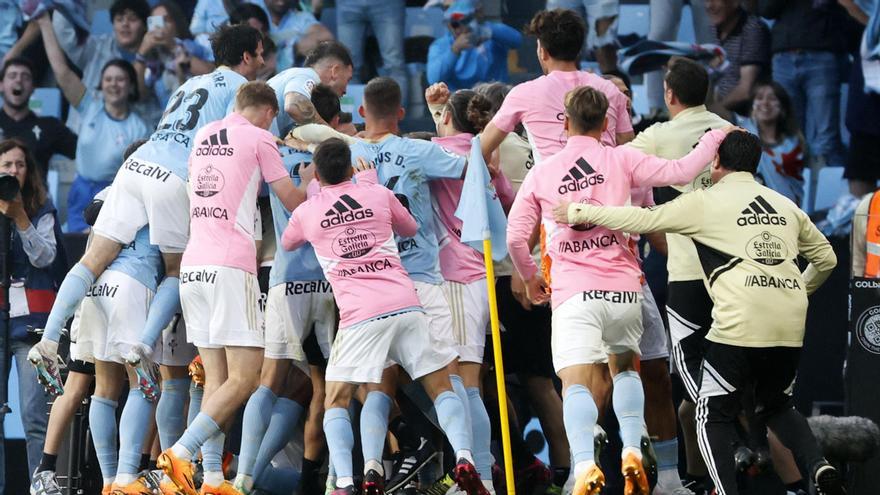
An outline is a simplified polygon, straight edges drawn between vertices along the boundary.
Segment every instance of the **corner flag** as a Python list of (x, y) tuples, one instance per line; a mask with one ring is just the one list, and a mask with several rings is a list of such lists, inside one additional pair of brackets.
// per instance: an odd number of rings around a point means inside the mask
[(483, 253), (483, 241), (488, 239), (492, 241), (492, 258), (496, 261), (500, 261), (506, 257), (507, 253), (506, 235), (507, 219), (494, 187), (491, 183), (489, 173), (482, 155), (479, 137), (473, 137), (471, 145), (471, 149), (460, 200), (454, 215), (463, 221), (460, 241)]

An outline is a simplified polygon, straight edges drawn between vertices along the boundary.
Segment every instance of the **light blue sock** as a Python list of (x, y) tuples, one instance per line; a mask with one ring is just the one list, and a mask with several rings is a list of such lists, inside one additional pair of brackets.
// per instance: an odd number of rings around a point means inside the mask
[(378, 462), (381, 466), (384, 445), (388, 428), (388, 418), (392, 404), (392, 399), (384, 393), (379, 391), (373, 391), (368, 394), (363, 406), (360, 421), (361, 435), (363, 459), (365, 463), (370, 460)]
[(129, 391), (127, 400), (120, 418), (120, 431), (119, 462), (116, 474), (136, 474), (139, 467), (144, 439), (144, 433), (153, 415), (153, 404), (143, 397), (139, 389), (134, 389)]
[(202, 459), (202, 463), (205, 472), (222, 472), (222, 463), (225, 441), (225, 434), (218, 430), (215, 434), (208, 438), (201, 446)]
[(60, 286), (45, 326), (43, 338), (58, 342), (63, 328), (67, 321), (73, 314), (86, 295), (90, 287), (94, 284), (96, 277), (90, 270), (80, 263), (76, 263), (68, 273)]
[(643, 430), (644, 418), (644, 393), (641, 380), (637, 372), (633, 371), (625, 371), (617, 374), (613, 379), (612, 405), (619, 422), (620, 437), (624, 448), (630, 447), (639, 449)]
[(220, 428), (208, 414), (200, 412), (195, 418), (175, 445), (178, 445), (187, 451), (192, 454), (196, 453), (203, 444), (210, 438), (220, 431)]
[(103, 479), (111, 479), (116, 476), (117, 466), (117, 435), (116, 414), (117, 402), (97, 396), (92, 396), (89, 411), (89, 427)]
[(179, 294), (179, 277), (166, 277), (159, 285), (149, 307), (148, 313), (141, 339), (141, 343), (145, 344), (153, 349), (163, 330), (168, 326), (172, 319), (176, 314), (181, 312), (181, 306)]
[(156, 419), (160, 445), (162, 450), (169, 448), (179, 439), (186, 427), (186, 419), (183, 413), (186, 402), (190, 378), (177, 378), (164, 380), (161, 385), (162, 391), (156, 409)]
[(565, 390), (563, 398), (563, 416), (564, 424), (574, 462), (575, 464), (586, 461), (594, 461), (594, 429), (598, 416), (598, 410), (591, 394), (584, 385), (571, 385)]
[(674, 439), (654, 442), (653, 445), (657, 461), (657, 471), (678, 470), (678, 442), (677, 438), (672, 438)]
[(456, 454), (463, 450), (472, 451), (472, 437), (471, 428), (467, 421), (467, 411), (468, 409), (455, 393), (447, 390), (438, 395), (434, 402), (435, 407), (441, 427)]
[(250, 397), (245, 408), (243, 418), (241, 447), (238, 462), (238, 473), (251, 476), (255, 473), (254, 466), (269, 426), (277, 396), (267, 387), (261, 385)]
[(199, 413), (204, 392), (204, 388), (196, 385), (194, 381), (191, 381), (189, 391), (190, 398), (187, 417), (187, 426), (190, 426)]
[(254, 478), (260, 477), (262, 472), (267, 468), (274, 457), (280, 451), (292, 440), (301, 417), (304, 410), (303, 406), (295, 401), (279, 397), (271, 411), (271, 418), (262, 440), (253, 470)]
[(467, 407), (469, 403), (469, 399), (467, 390), (463, 383), (462, 379), (459, 375), (451, 374), (450, 377), (450, 381), (454, 392), (465, 406), (465, 418), (467, 422), (468, 428), (471, 428), (471, 418), (470, 416), (471, 412), (469, 407)]
[(274, 494), (290, 494), (295, 492), (299, 486), (301, 472), (292, 468), (281, 468), (269, 466), (264, 469), (255, 482), (255, 488), (259, 488), (262, 491)]
[(341, 408), (330, 408), (325, 411), (323, 426), (330, 456), (337, 478), (353, 478), (352, 457), (352, 452), (354, 441), (350, 417), (347, 409)]
[(492, 467), (494, 459), (491, 453), (491, 425), (489, 417), (481, 397), (479, 388), (473, 387), (467, 389), (471, 423), (473, 452), (475, 462), (475, 466), (482, 479), (487, 480), (492, 480)]

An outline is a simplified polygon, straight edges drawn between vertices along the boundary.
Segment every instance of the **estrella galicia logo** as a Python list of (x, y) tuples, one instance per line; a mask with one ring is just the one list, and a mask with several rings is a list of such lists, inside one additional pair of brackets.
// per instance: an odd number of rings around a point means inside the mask
[(569, 171), (561, 180), (561, 184), (558, 189), (559, 194), (563, 194), (580, 191), (596, 185), (604, 183), (604, 176), (597, 173), (582, 156), (576, 162), (575, 166), (569, 169)]
[(225, 179), (222, 173), (211, 164), (201, 169), (196, 176), (194, 187), (194, 193), (201, 197), (210, 197), (215, 195), (222, 191), (225, 185)]
[(758, 225), (778, 225), (783, 226), (787, 225), (786, 218), (778, 213), (762, 196), (757, 195), (753, 201), (749, 203), (748, 207), (741, 211), (741, 216), (737, 220), (737, 225), (741, 226)]
[(873, 306), (862, 313), (857, 320), (856, 331), (857, 338), (861, 346), (866, 350), (874, 354), (880, 354), (880, 306)]
[(332, 247), (333, 253), (342, 258), (348, 259), (359, 258), (369, 253), (376, 244), (376, 239), (374, 234), (369, 231), (352, 227), (346, 227), (343, 232), (336, 237), (333, 242)]
[(217, 133), (211, 135), (206, 139), (202, 141), (196, 149), (196, 156), (233, 156), (234, 152), (234, 148), (229, 145), (227, 133), (227, 129), (223, 128)]
[(746, 252), (749, 257), (758, 263), (770, 266), (778, 265), (784, 262), (788, 256), (788, 250), (785, 241), (779, 237), (765, 231), (760, 234), (750, 239), (746, 246)]
[(358, 220), (362, 220), (373, 217), (373, 212), (370, 208), (365, 208), (353, 198), (347, 194), (343, 194), (325, 214), (325, 218), (321, 222), (321, 227), (326, 229), (331, 227), (346, 224)]

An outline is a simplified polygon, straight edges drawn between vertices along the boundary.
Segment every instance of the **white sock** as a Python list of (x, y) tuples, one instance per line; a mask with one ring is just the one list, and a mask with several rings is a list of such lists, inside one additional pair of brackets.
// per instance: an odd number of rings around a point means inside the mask
[(458, 459), (462, 459), (462, 458), (466, 460), (472, 464), (476, 464), (473, 458), (472, 452), (469, 450), (462, 449), (456, 453), (456, 458)]
[(679, 477), (677, 469), (666, 469), (658, 472), (658, 476), (657, 485), (667, 489), (672, 489), (682, 487), (681, 481)]
[(172, 453), (177, 457), (181, 459), (192, 459), (194, 454), (185, 447), (178, 443), (175, 443), (171, 448)]
[(349, 486), (353, 486), (353, 477), (338, 477), (335, 484), (337, 488), (344, 488)]
[(103, 486), (108, 486), (112, 485), (115, 481), (115, 477), (110, 477), (108, 478), (103, 478)]
[(137, 479), (137, 474), (132, 474), (125, 473), (116, 475), (115, 482), (118, 486), (124, 487), (132, 483)]
[(205, 471), (203, 479), (203, 484), (213, 487), (218, 487), (223, 483), (225, 479), (222, 472), (217, 472)]
[(253, 477), (242, 473), (237, 475), (234, 481), (234, 486), (237, 488), (243, 488), (248, 492), (252, 491), (254, 482)]
[(364, 462), (364, 475), (370, 470), (374, 470), (380, 474), (380, 475), (384, 476), (384, 469), (382, 463), (373, 459), (371, 459)]
[(574, 473), (576, 477), (577, 477), (586, 472), (594, 466), (596, 465), (594, 460), (588, 461), (582, 461), (577, 463), (574, 467)]
[(492, 480), (481, 480), (485, 489), (492, 495), (495, 495), (494, 485)]

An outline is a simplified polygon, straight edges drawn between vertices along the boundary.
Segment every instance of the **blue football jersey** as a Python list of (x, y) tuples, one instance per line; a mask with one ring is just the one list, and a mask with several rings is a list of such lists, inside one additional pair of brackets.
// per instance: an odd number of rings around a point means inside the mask
[(279, 111), (271, 131), (281, 137), (287, 134), (295, 124), (291, 117), (284, 111), (285, 105), (285, 94), (292, 92), (296, 92), (310, 99), (313, 88), (320, 83), (320, 79), (317, 73), (311, 68), (289, 68), (269, 79), (268, 84), (272, 87), (276, 94), (279, 106)]
[(172, 95), (156, 130), (150, 137), (149, 141), (135, 152), (132, 157), (162, 165), (181, 178), (186, 180), (188, 159), (193, 146), (193, 142), (196, 132), (207, 123), (223, 119), (233, 110), (237, 88), (248, 81), (243, 76), (227, 68), (220, 68), (211, 73), (191, 78)]
[(375, 162), (380, 183), (391, 189), (408, 208), (419, 226), (416, 236), (409, 238), (396, 236), (401, 261), (414, 281), (438, 284), (443, 280), (440, 273), (438, 240), (435, 229), (431, 195), (428, 181), (433, 179), (462, 178), (467, 158), (455, 154), (431, 142), (390, 136), (378, 143), (359, 142), (351, 145), (352, 161), (359, 157)]
[(150, 243), (149, 228), (145, 227), (138, 231), (134, 241), (122, 248), (118, 256), (107, 269), (124, 273), (135, 279), (155, 293), (159, 281), (164, 275), (162, 256), (158, 247)]
[[(270, 287), (289, 282), (324, 280), (324, 275), (311, 244), (307, 243), (293, 251), (285, 251), (280, 243), (284, 231), (288, 224), (291, 214), (285, 207), (270, 186), (269, 191), (272, 214), (276, 237), (279, 241), (277, 246), (269, 283)], [(312, 162), (312, 155), (286, 147), (279, 147), (284, 165), (295, 185), (300, 185), (299, 168)]]

